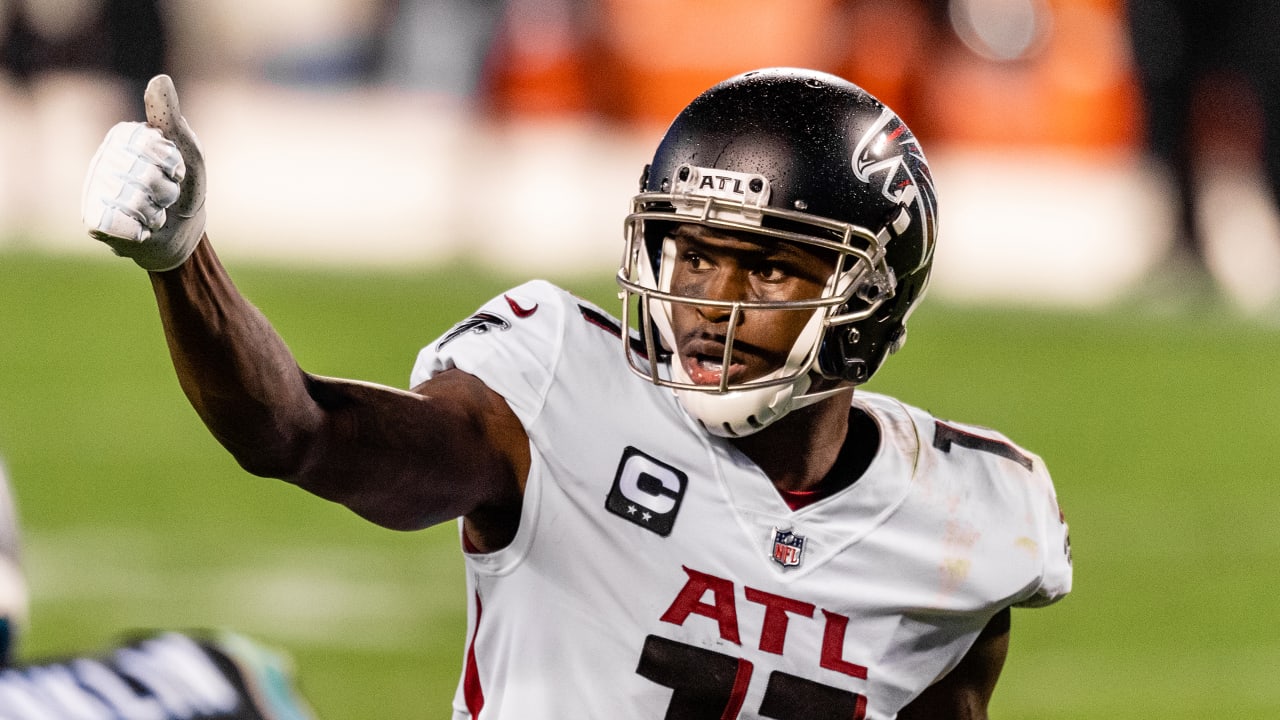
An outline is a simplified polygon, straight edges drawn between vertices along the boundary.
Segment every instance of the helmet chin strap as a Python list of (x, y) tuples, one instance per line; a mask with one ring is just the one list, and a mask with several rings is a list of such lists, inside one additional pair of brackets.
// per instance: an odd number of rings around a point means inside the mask
[(811, 384), (811, 374), (799, 376), (793, 383), (750, 390), (735, 390), (719, 393), (677, 389), (674, 392), (682, 408), (688, 414), (711, 434), (726, 438), (742, 437), (756, 433), (793, 411), (816, 403), (847, 389), (843, 386), (813, 393), (806, 393)]
[[(711, 434), (728, 438), (750, 435), (763, 429), (792, 411), (810, 405), (840, 392), (843, 387), (812, 393), (807, 392), (814, 382), (815, 370), (797, 375), (791, 382), (748, 389), (733, 389), (722, 393), (718, 392), (678, 388), (674, 392), (682, 408)], [(794, 371), (814, 352), (822, 331), (824, 312), (815, 309), (813, 316), (797, 339), (787, 360), (782, 366), (756, 381), (765, 382)], [(674, 357), (670, 369), (673, 379), (680, 383), (693, 384), (682, 363)]]

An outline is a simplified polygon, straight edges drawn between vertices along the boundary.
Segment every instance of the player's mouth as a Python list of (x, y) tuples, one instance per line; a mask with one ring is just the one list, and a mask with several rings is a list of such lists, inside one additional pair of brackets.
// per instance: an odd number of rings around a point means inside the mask
[(686, 373), (694, 384), (715, 386), (721, 384), (723, 378), (727, 373), (730, 383), (741, 382), (748, 370), (747, 364), (731, 361), (727, 367), (723, 363), (724, 358), (723, 353), (714, 353), (694, 352), (683, 356), (682, 361)]

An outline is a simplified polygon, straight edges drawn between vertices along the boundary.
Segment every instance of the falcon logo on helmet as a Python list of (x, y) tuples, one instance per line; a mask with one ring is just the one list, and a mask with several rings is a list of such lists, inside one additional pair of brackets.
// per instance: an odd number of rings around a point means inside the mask
[[(904, 135), (906, 128), (892, 111), (885, 107), (875, 123), (863, 133), (857, 144), (852, 160), (852, 166), (856, 177), (864, 182), (871, 183), (873, 174), (885, 173), (881, 189), (883, 196), (890, 201), (909, 205), (915, 202), (917, 192), (915, 179), (905, 165), (903, 156), (897, 152), (896, 143)], [(910, 144), (917, 145), (911, 135), (906, 135)]]
[[(885, 199), (901, 205), (905, 208), (890, 225), (896, 235), (904, 234), (911, 222), (911, 214), (905, 210), (916, 205), (921, 194), (920, 183), (929, 185), (929, 195), (933, 197), (932, 179), (917, 141), (898, 117), (886, 106), (877, 120), (859, 139), (851, 161), (855, 177), (869, 184), (874, 184), (873, 175), (884, 174), (879, 190)], [(921, 223), (928, 225), (933, 223), (933, 203), (928, 203), (919, 209)], [(915, 160), (923, 170), (919, 179), (907, 163), (908, 159)], [(891, 238), (886, 235), (883, 240), (886, 244)]]

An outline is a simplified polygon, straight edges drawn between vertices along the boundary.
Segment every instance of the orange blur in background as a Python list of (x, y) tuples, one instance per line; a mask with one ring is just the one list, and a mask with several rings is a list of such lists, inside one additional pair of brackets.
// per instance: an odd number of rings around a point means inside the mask
[(539, 0), (513, 0), (490, 53), (482, 95), (486, 108), (497, 116), (548, 116), (590, 113), (659, 130), (702, 89), (738, 72), (766, 65), (794, 65), (826, 70), (853, 80), (909, 119), (917, 135), (929, 141), (1009, 147), (1044, 145), (1088, 150), (1134, 148), (1141, 142), (1140, 98), (1132, 76), (1121, 0), (1043, 0), (1022, 4), (1036, 13), (1010, 29), (1023, 33), (1019, 55), (995, 58), (943, 4), (910, 0), (603, 0), (587, 5)]

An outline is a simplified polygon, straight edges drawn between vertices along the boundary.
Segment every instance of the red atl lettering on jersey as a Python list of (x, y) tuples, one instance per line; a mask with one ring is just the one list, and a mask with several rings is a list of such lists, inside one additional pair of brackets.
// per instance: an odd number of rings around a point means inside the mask
[(867, 679), (867, 667), (845, 661), (842, 654), (845, 635), (849, 621), (848, 617), (834, 613), (824, 609), (823, 614), (826, 620), (820, 663), (821, 667), (839, 672), (861, 679)]
[[(699, 614), (717, 621), (722, 639), (741, 645), (738, 626), (733, 582), (684, 567), (685, 571), (689, 578), (672, 605), (662, 616), (660, 620), (680, 626), (692, 614)], [(703, 603), (702, 598), (709, 590), (713, 597), (712, 604)]]
[(746, 599), (765, 606), (765, 613), (761, 632), (760, 649), (767, 652), (782, 655), (784, 650), (785, 637), (789, 622), (788, 612), (807, 618), (812, 618), (815, 608), (813, 604), (796, 600), (754, 589), (749, 587), (744, 587)]
[[(682, 627), (690, 615), (701, 615), (717, 622), (720, 636), (723, 640), (741, 645), (736, 599), (736, 585), (729, 580), (683, 566), (688, 579), (660, 620)], [(760, 633), (759, 650), (782, 656), (791, 618), (813, 619), (817, 608), (814, 604), (744, 586), (744, 596), (747, 601), (764, 606), (765, 610)], [(867, 667), (844, 660), (843, 649), (849, 618), (822, 608), (824, 624), (819, 666), (860, 679), (867, 679)], [(703, 601), (710, 592), (710, 602)]]

